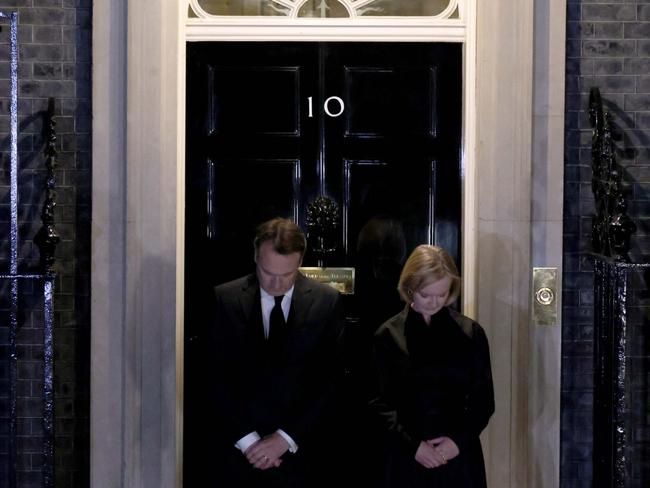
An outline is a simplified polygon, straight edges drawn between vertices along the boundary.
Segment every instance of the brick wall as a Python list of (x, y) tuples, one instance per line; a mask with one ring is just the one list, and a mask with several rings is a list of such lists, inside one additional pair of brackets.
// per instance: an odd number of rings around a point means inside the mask
[[(568, 0), (566, 87), (564, 261), (564, 292), (562, 364), (561, 473), (561, 486), (565, 488), (592, 487), (593, 391), (593, 287), (592, 268), (588, 256), (591, 249), (591, 218), (594, 212), (594, 203), (591, 188), (591, 131), (586, 111), (590, 86), (600, 87), (606, 109), (612, 113), (616, 136), (617, 157), (624, 169), (623, 174), (629, 206), (629, 213), (639, 228), (632, 240), (632, 257), (636, 262), (645, 261), (650, 249), (650, 6), (646, 0), (612, 1)], [(650, 353), (650, 344), (644, 354)]]
[[(59, 166), (56, 173), (58, 192), (55, 224), (62, 238), (57, 250), (55, 304), (55, 438), (56, 485), (63, 487), (88, 486), (89, 414), (89, 310), (91, 163), (90, 157), (91, 109), (90, 59), (91, 47), (91, 0), (0, 0), (0, 11), (19, 11), (20, 64), (19, 69), (19, 175), (20, 271), (33, 271), (38, 261), (38, 251), (31, 241), (39, 227), (45, 174), (44, 168), (42, 123), (48, 97), (56, 97)], [(18, 476), (20, 488), (41, 486), (42, 347), (42, 303), (37, 289), (21, 283), (20, 295), (21, 305), (18, 358), (18, 433), (19, 437)], [(0, 294), (0, 452), (7, 447), (7, 309), (8, 289), (5, 284)], [(9, 83), (8, 28), (0, 32), (0, 150), (7, 151), (9, 122), (8, 89)], [(0, 270), (8, 272), (8, 157), (3, 152), (0, 167)], [(6, 462), (0, 462), (0, 485), (5, 486), (7, 470)]]

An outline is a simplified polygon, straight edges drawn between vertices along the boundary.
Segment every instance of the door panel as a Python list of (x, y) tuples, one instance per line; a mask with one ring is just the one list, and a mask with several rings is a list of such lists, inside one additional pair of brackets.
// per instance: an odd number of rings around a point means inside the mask
[[(209, 261), (215, 266), (209, 272), (233, 276), (242, 273), (241, 264), (250, 261), (252, 241), (250, 222), (262, 222), (278, 215), (286, 215), (297, 219), (300, 179), (300, 160), (236, 159), (221, 159), (213, 164), (214, 174), (208, 182), (211, 193), (206, 199), (213, 202), (208, 212), (209, 240), (213, 242), (213, 250), (220, 256), (229, 256), (231, 259), (215, 260)], [(250, 174), (256, 174), (256, 179), (249, 178)], [(245, 185), (232, 183), (248, 181)], [(273, 185), (268, 185), (271, 180)]]
[(355, 263), (359, 256), (359, 240), (366, 225), (373, 225), (373, 219), (393, 220), (400, 225), (402, 232), (398, 232), (404, 239), (403, 247), (406, 248), (406, 243), (425, 243), (429, 241), (432, 230), (430, 224), (433, 213), (433, 194), (430, 190), (434, 176), (434, 164), (414, 164), (410, 167), (390, 160), (344, 160), (344, 205), (343, 210), (344, 236), (357, 237), (351, 241), (346, 240), (345, 250), (349, 263)]
[[(435, 136), (436, 108), (435, 100), (436, 74), (435, 68), (428, 67), (392, 69), (373, 67), (346, 67), (344, 83), (345, 89), (345, 100), (354, 100), (353, 110), (347, 111), (345, 137), (379, 137), (394, 134), (415, 134)], [(409, 90), (403, 90), (406, 85)]]
[[(448, 44), (306, 43), (188, 43), (187, 95), (185, 332), (186, 336), (186, 445), (186, 485), (205, 464), (196, 448), (206, 413), (201, 411), (211, 351), (201, 349), (210, 319), (211, 287), (254, 270), (252, 238), (257, 224), (277, 215), (294, 219), (306, 230), (308, 205), (318, 196), (327, 196), (339, 206), (336, 249), (324, 257), (308, 251), (303, 265), (354, 266), (357, 286), (354, 295), (343, 296), (346, 316), (346, 364), (349, 388), (345, 419), (360, 430), (363, 403), (358, 382), (368, 362), (370, 332), (403, 307), (395, 288), (404, 260), (418, 243), (435, 243), (446, 247), (459, 262), (461, 199), (460, 171), (461, 95), (461, 46)], [(358, 485), (372, 456), (353, 463), (348, 480)]]
[(299, 136), (299, 102), (300, 72), (297, 66), (243, 67), (221, 67), (210, 70), (213, 98), (212, 113), (215, 119), (215, 134), (221, 135), (260, 134)]

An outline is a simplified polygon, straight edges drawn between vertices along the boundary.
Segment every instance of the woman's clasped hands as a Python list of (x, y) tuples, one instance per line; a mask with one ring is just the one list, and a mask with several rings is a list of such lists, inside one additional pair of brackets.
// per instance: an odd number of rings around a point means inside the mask
[(459, 455), (459, 449), (455, 442), (448, 437), (445, 436), (421, 442), (416, 452), (415, 457), (416, 461), (426, 468), (436, 468), (445, 464), (454, 458)]

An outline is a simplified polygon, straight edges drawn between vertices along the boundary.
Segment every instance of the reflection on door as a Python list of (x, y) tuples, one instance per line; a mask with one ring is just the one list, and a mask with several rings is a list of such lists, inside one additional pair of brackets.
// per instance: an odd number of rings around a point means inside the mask
[(185, 332), (186, 336), (186, 443), (185, 447), (186, 487), (201, 461), (195, 437), (207, 412), (201, 412), (199, 398), (208, 381), (209, 352), (201, 350), (203, 332), (209, 325), (211, 287), (253, 271), (253, 234), (258, 223), (276, 216), (294, 218), (305, 230), (308, 205), (321, 195), (329, 198), (338, 206), (337, 224), (332, 252), (323, 255), (307, 252), (304, 266), (354, 267), (356, 272), (355, 295), (345, 296), (347, 368), (352, 376), (365, 360), (362, 351), (371, 331), (402, 308), (396, 291), (397, 279), (405, 258), (416, 245), (428, 242), (446, 247), (459, 263), (461, 214), (460, 145), (462, 103), (461, 46), (456, 44), (384, 43), (223, 43), (188, 43), (187, 96)]

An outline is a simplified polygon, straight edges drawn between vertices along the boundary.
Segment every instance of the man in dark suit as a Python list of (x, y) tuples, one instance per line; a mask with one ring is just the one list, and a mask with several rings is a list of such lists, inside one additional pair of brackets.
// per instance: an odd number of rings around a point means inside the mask
[(260, 225), (254, 242), (256, 273), (219, 286), (215, 288), (215, 322), (212, 328), (212, 344), (214, 352), (214, 418), (216, 427), (216, 486), (227, 488), (252, 487), (309, 487), (318, 485), (310, 476), (323, 476), (317, 466), (323, 457), (321, 453), (334, 405), (335, 388), (340, 374), (339, 346), (342, 329), (342, 315), (338, 291), (307, 278), (298, 271), (306, 249), (306, 240), (300, 228), (293, 221), (277, 218)]

